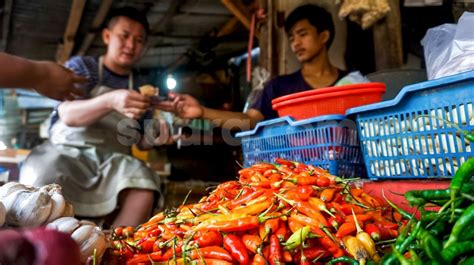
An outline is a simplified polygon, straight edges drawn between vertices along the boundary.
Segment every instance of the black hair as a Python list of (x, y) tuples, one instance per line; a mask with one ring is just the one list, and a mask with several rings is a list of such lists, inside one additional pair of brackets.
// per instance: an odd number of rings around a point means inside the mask
[(327, 30), (330, 35), (325, 47), (329, 48), (332, 43), (335, 34), (334, 23), (331, 14), (326, 10), (322, 7), (310, 4), (306, 5), (300, 6), (295, 9), (290, 13), (285, 21), (284, 27), (287, 34), (288, 34), (294, 25), (298, 22), (302, 20), (307, 19), (311, 25), (312, 25), (317, 29), (318, 33), (320, 33)]
[(116, 22), (116, 18), (120, 17), (120, 16), (128, 18), (139, 23), (144, 27), (146, 34), (147, 35), (148, 35), (150, 30), (149, 28), (149, 24), (145, 13), (133, 7), (123, 7), (121, 8), (113, 9), (109, 14), (107, 19), (105, 25), (110, 28)]

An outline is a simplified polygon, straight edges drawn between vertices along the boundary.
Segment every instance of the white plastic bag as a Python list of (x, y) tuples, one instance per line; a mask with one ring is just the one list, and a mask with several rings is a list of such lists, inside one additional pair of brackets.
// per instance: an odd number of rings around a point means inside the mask
[(474, 24), (474, 13), (468, 12), (464, 12), (457, 24), (444, 24), (434, 28), (429, 29), (421, 42), (424, 47), (424, 52), (428, 77), (428, 79), (435, 79), (467, 71), (474, 69), (474, 30), (471, 29)]

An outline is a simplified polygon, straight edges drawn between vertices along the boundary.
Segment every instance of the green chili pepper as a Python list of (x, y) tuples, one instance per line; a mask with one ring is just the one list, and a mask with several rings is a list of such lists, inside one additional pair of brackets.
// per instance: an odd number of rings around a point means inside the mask
[(470, 265), (474, 264), (474, 256), (470, 256), (472, 257), (468, 257), (459, 263), (459, 265)]
[(444, 247), (445, 248), (447, 248), (454, 244), (458, 242), (458, 238), (460, 237), (461, 233), (465, 232), (465, 228), (467, 227), (474, 222), (474, 204), (471, 204), (464, 212), (461, 216), (456, 222), (453, 227), (449, 238)]
[(382, 191), (382, 195), (383, 197), (391, 207), (398, 211), (402, 216), (403, 217), (410, 220), (413, 218), (413, 215), (403, 210), (396, 205), (387, 198), (386, 197), (384, 194), (383, 189)]
[(441, 254), (443, 258), (447, 263), (447, 264), (451, 264), (453, 260), (463, 254), (465, 254), (474, 251), (474, 241), (467, 241), (465, 242), (459, 242), (454, 245), (452, 245), (442, 250)]
[(455, 175), (452, 180), (449, 188), (451, 192), (450, 192), (452, 212), (452, 216), (451, 221), (455, 220), (454, 219), (454, 209), (455, 209), (454, 205), (456, 198), (460, 192), (465, 182), (467, 182), (474, 174), (474, 158), (471, 158), (462, 164), (460, 168), (456, 171)]
[(409, 251), (411, 257), (410, 262), (413, 265), (423, 265), (423, 263), (417, 253), (412, 249), (410, 250)]
[(398, 260), (401, 265), (411, 265), (411, 263), (407, 258), (403, 256), (404, 255), (397, 250), (398, 249), (393, 249), (393, 253), (394, 255)]
[(309, 235), (310, 230), (310, 226), (307, 226), (303, 227), (294, 232), (288, 239), (285, 244), (285, 249), (290, 250), (294, 249), (302, 244), (302, 242), (304, 242)]
[(341, 263), (345, 263), (353, 265), (359, 265), (359, 262), (352, 258), (345, 256), (342, 257), (336, 258), (331, 260), (326, 264), (328, 265), (332, 265), (341, 262)]
[(431, 259), (435, 261), (441, 262), (443, 261), (443, 257), (441, 256), (442, 246), (440, 242), (438, 240), (432, 233), (428, 231), (421, 227), (416, 237), (421, 243), (421, 245), (424, 251), (428, 256)]

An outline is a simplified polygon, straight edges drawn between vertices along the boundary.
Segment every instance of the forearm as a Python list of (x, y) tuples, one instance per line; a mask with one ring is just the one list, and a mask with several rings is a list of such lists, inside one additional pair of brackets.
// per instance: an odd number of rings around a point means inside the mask
[(81, 127), (88, 126), (94, 123), (102, 118), (107, 114), (113, 110), (112, 104), (109, 97), (108, 98), (106, 93), (102, 95), (91, 99), (81, 100), (68, 101), (61, 103), (58, 109), (59, 115), (61, 119), (66, 125), (74, 127)]
[(8, 87), (18, 87), (31, 88), (35, 86), (36, 82), (42, 78), (48, 78), (47, 73), (42, 73), (44, 72), (41, 66), (41, 62), (34, 61), (15, 56), (9, 55), (4, 53), (0, 53), (0, 82), (1, 86)]
[(215, 125), (227, 129), (235, 129), (237, 128), (243, 131), (248, 130), (254, 127), (258, 121), (254, 118), (245, 113), (217, 110), (203, 107), (203, 113), (202, 118), (211, 121)]

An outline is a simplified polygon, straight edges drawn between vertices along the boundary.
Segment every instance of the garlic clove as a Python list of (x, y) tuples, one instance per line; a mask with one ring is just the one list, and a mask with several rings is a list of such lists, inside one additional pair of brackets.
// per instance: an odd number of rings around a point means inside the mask
[(24, 192), (20, 193), (16, 199), (16, 207), (10, 210), (15, 212), (16, 218), (18, 222), (14, 224), (24, 227), (35, 227), (44, 224), (51, 212), (52, 205), (51, 202), (51, 198), (46, 192), (37, 190), (33, 192)]
[(45, 223), (49, 223), (61, 217), (64, 211), (66, 206), (66, 202), (62, 194), (58, 193), (59, 192), (54, 192), (51, 196), (51, 204), (52, 206), (50, 214)]
[(75, 213), (74, 215), (74, 210), (73, 205), (69, 203), (66, 200), (66, 205), (64, 211), (61, 215), (61, 216), (66, 217), (74, 217)]
[(29, 190), (23, 184), (16, 182), (9, 182), (4, 185), (0, 187), (0, 201), (4, 200), (5, 198), (16, 191), (21, 190)]
[(0, 200), (0, 227), (2, 227), (5, 222), (6, 216), (6, 209), (2, 202)]
[(90, 234), (90, 236), (85, 239), (80, 245), (81, 257), (81, 261), (84, 262), (86, 261), (88, 257), (92, 256), (94, 253), (94, 249), (96, 249), (96, 256), (99, 261), (102, 257), (107, 247), (107, 241), (104, 234), (96, 227)]
[(71, 217), (61, 217), (48, 224), (47, 227), (48, 228), (54, 229), (64, 233), (71, 234), (80, 226), (79, 222), (80, 221), (75, 218)]
[(72, 238), (80, 245), (88, 238), (96, 227), (91, 225), (83, 225), (76, 229), (71, 235)]

